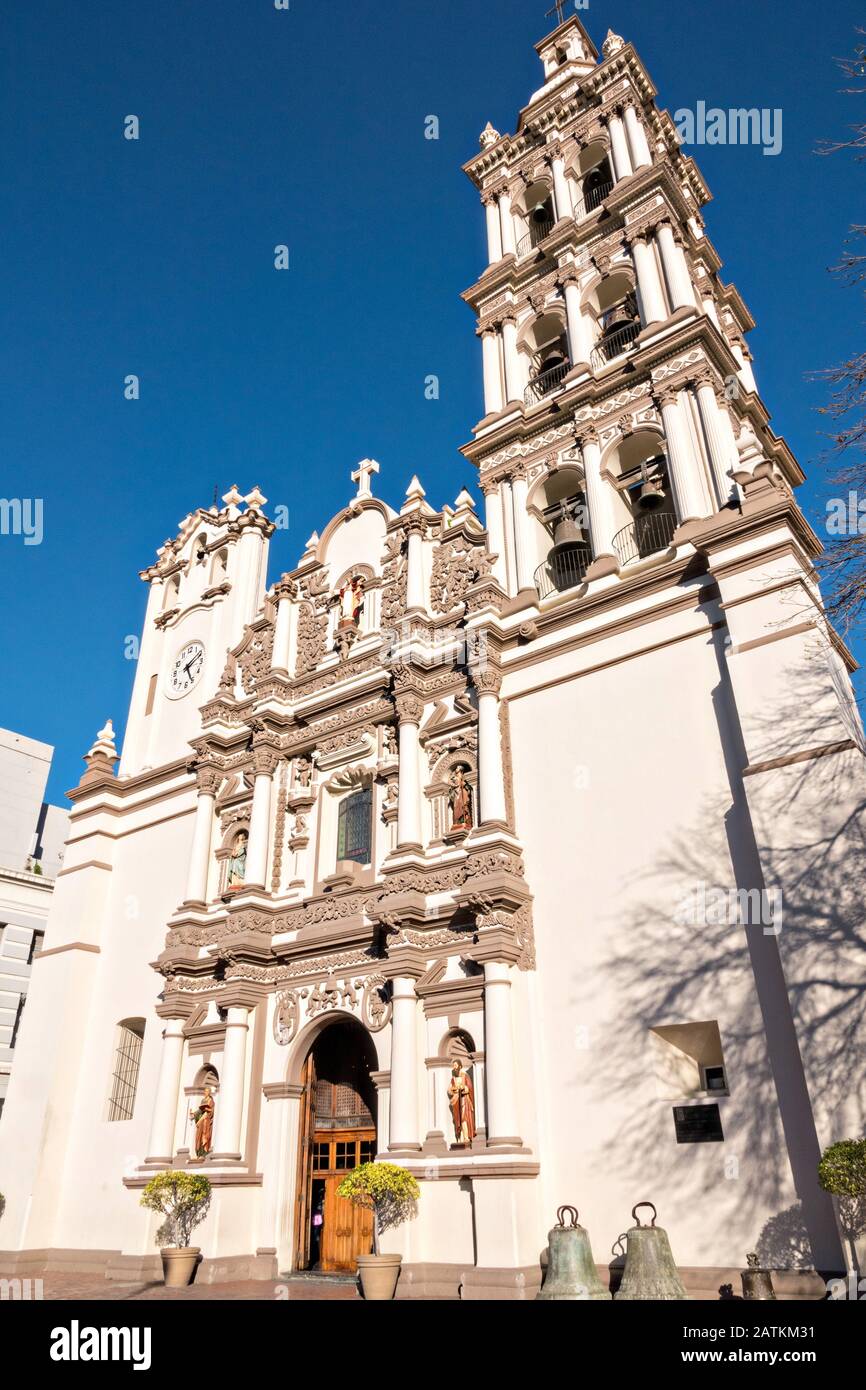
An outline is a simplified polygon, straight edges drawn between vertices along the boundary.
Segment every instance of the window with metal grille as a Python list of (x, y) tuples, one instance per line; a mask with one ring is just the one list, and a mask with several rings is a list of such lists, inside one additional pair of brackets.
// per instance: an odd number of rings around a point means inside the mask
[(352, 794), (341, 801), (338, 813), (338, 836), (337, 859), (354, 861), (360, 864), (368, 864), (371, 860), (372, 818), (371, 814), (372, 806), (371, 790), (369, 787)]
[(145, 1024), (144, 1019), (126, 1019), (118, 1025), (118, 1036), (113, 1067), (107, 1117), (109, 1121), (126, 1120), (132, 1118), (138, 1079)]

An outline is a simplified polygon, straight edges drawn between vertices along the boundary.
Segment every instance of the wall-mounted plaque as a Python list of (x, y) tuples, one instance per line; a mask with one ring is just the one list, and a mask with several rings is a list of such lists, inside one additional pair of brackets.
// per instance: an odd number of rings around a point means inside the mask
[(710, 1103), (691, 1106), (677, 1106), (673, 1108), (677, 1143), (724, 1142), (724, 1137), (718, 1103)]

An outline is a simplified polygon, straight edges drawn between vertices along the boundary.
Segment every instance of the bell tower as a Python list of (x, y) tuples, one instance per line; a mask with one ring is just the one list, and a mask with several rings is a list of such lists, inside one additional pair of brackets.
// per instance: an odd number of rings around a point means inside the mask
[(227, 651), (241, 639), (245, 625), (255, 617), (263, 602), (266, 580), (268, 541), (274, 527), (262, 510), (267, 500), (256, 487), (244, 497), (234, 485), (223, 498), (223, 508), (197, 509), (185, 517), (175, 538), (166, 540), (157, 553), (157, 561), (140, 573), (150, 588), (119, 774), (122, 778), (187, 755), (189, 741), (200, 732), (200, 706), (215, 690), (225, 665)]
[(609, 30), (599, 53), (579, 18), (572, 15), (537, 45), (544, 81), (520, 112), (513, 136), (485, 126), (480, 152), (463, 167), (480, 193), (486, 216), (488, 266), (463, 296), (475, 313), (481, 347), (484, 411), (463, 453), (478, 466), (497, 576), (511, 597), (526, 603), (581, 589), (667, 554), (688, 536), (688, 526), (731, 508), (741, 494), (737, 476), (767, 462), (793, 487), (802, 477), (785, 444), (772, 433), (752, 375), (745, 335), (754, 324), (737, 291), (719, 278), (720, 258), (705, 232), (701, 209), (710, 196), (695, 163), (682, 149), (671, 116), (656, 105), (656, 90), (633, 46)]

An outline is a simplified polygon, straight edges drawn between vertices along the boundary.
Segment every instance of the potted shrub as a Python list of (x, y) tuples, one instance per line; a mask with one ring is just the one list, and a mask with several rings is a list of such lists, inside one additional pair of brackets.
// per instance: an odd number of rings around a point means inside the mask
[(190, 1246), (192, 1230), (205, 1218), (211, 1198), (211, 1184), (204, 1175), (171, 1170), (158, 1173), (145, 1187), (141, 1200), (141, 1205), (161, 1214), (165, 1219), (156, 1234), (156, 1242), (161, 1248), (165, 1284), (169, 1287), (186, 1287), (191, 1281), (200, 1253), (200, 1247)]
[(364, 1299), (371, 1301), (385, 1301), (393, 1299), (399, 1274), (402, 1256), (382, 1254), (380, 1250), (380, 1236), (384, 1231), (397, 1227), (414, 1216), (420, 1191), (417, 1181), (404, 1167), (386, 1162), (369, 1162), (359, 1166), (342, 1181), (337, 1189), (338, 1195), (373, 1212), (373, 1254), (358, 1257), (357, 1262)]
[(835, 1143), (826, 1149), (818, 1166), (818, 1174), (821, 1187), (835, 1197), (840, 1224), (851, 1248), (853, 1264), (861, 1273), (866, 1272), (866, 1139), (850, 1139)]

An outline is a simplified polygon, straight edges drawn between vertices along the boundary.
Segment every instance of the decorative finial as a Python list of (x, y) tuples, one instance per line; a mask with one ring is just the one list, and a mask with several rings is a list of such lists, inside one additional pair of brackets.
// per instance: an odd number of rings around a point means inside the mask
[(232, 484), (228, 492), (224, 495), (222, 499), (228, 509), (231, 516), (234, 517), (238, 515), (238, 504), (244, 500), (243, 496), (239, 491), (236, 484)]
[(114, 775), (114, 765), (118, 758), (112, 721), (108, 719), (105, 725), (100, 729), (92, 746), (84, 759), (87, 769), (81, 779), (80, 786), (91, 781)]
[(488, 121), (479, 138), (479, 142), (482, 149), (488, 149), (497, 143), (501, 137), (499, 132)]
[(602, 52), (604, 57), (608, 58), (619, 52), (625, 45), (624, 39), (609, 29), (602, 45)]
[(380, 470), (380, 464), (372, 459), (366, 458), (359, 462), (357, 467), (351, 474), (351, 480), (358, 483), (356, 497), (360, 499), (372, 497), (371, 478), (373, 474), (378, 474)]
[(425, 491), (416, 475), (413, 476), (406, 491), (406, 498), (410, 501), (422, 501), (426, 495)]
[(259, 511), (267, 503), (267, 498), (263, 495), (258, 487), (254, 486), (250, 493), (245, 495), (244, 500), (250, 510)]

